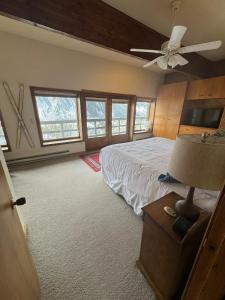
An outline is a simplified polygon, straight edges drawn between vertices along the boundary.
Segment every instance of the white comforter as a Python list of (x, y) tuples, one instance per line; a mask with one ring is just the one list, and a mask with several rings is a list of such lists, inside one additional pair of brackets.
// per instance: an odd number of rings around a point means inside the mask
[[(168, 183), (163, 183), (158, 181), (158, 176), (167, 172), (170, 155), (173, 148), (174, 141), (168, 139), (155, 137), (143, 140), (108, 146), (102, 149), (100, 153), (100, 158), (104, 180), (115, 192), (123, 196), (127, 203), (132, 206), (136, 214), (141, 215), (142, 211), (141, 208), (167, 194), (172, 191), (174, 191), (183, 196), (186, 196), (189, 188), (179, 183), (174, 184)], [(195, 196), (195, 204), (211, 212), (216, 204), (217, 193), (209, 192), (196, 189)]]

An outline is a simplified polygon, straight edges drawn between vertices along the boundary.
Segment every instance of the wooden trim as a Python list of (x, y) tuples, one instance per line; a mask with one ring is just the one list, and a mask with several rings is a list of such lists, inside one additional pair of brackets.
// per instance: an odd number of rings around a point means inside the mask
[[(71, 98), (73, 94), (75, 95), (79, 95), (80, 93), (80, 91), (74, 90), (62, 89), (56, 88), (42, 87), (34, 86), (30, 86), (30, 90), (32, 90), (35, 95), (45, 96), (47, 95), (52, 95), (50, 94), (47, 93), (50, 92), (55, 92), (60, 94), (59, 96), (63, 97), (63, 93), (67, 94), (64, 96), (68, 97), (68, 94), (71, 94)], [(45, 92), (47, 92), (45, 95), (45, 93), (41, 94), (37, 93), (37, 95), (35, 91), (40, 91), (38, 90)], [(53, 95), (51, 96), (55, 96), (55, 94), (52, 94)]]
[(130, 133), (129, 132), (130, 136), (130, 141), (134, 140), (133, 139), (134, 131), (135, 118), (136, 108), (136, 96), (134, 96), (134, 98), (133, 96), (131, 100), (130, 113), (130, 127), (129, 129)]
[(5, 147), (9, 148), (5, 150), (2, 149), (3, 152), (11, 152), (11, 146), (9, 140), (9, 139), (5, 125), (1, 110), (0, 111), (0, 117), (1, 127), (2, 127), (5, 138), (7, 144), (5, 145), (0, 145), (0, 146)]
[(157, 98), (153, 97), (148, 97), (144, 96), (146, 97), (136, 96), (138, 102), (142, 102), (140, 101), (147, 102), (152, 102), (156, 101)]
[(82, 92), (83, 93), (85, 94), (85, 97), (92, 96), (93, 98), (95, 94), (96, 97), (106, 97), (110, 96), (112, 98), (116, 97), (115, 98), (115, 99), (118, 98), (130, 99), (131, 97), (135, 97), (135, 95), (131, 94), (116, 93), (112, 92), (99, 91), (93, 90), (87, 90), (83, 89)]
[[(80, 93), (76, 91), (64, 90), (49, 88), (44, 88), (31, 86), (30, 88), (31, 96), (33, 104), (36, 122), (37, 127), (38, 129), (38, 133), (41, 147), (61, 145), (71, 143), (84, 142), (83, 137), (82, 128), (80, 128), (80, 125), (78, 125), (79, 137), (69, 137), (65, 139), (60, 139), (44, 140), (43, 137), (40, 122), (41, 124), (38, 112), (37, 104), (35, 96), (39, 96), (41, 94), (37, 93), (36, 95), (35, 90), (36, 90), (51, 91), (51, 92), (56, 91), (59, 93), (62, 91), (62, 93), (70, 92), (74, 92), (74, 96), (76, 99), (77, 120), (78, 124), (81, 124), (81, 112), (79, 109)], [(46, 145), (45, 143), (51, 142), (55, 142), (53, 141), (58, 141), (60, 142)], [(44, 94), (43, 92), (43, 96), (49, 96), (49, 94)], [(68, 142), (68, 140), (72, 140), (74, 141)], [(69, 96), (67, 95), (66, 97), (71, 97)], [(56, 96), (55, 93), (54, 96)], [(71, 96), (72, 99), (72, 94)]]
[(85, 96), (83, 92), (81, 90), (80, 99), (80, 103), (81, 115), (82, 131), (83, 139), (85, 143), (85, 151), (87, 150), (86, 147), (87, 136), (86, 119), (86, 105)]

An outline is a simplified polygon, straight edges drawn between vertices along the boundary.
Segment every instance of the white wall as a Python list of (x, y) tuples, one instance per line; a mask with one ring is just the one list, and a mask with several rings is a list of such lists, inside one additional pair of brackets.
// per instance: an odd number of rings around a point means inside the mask
[(23, 135), (20, 149), (16, 149), (15, 145), (16, 137), (17, 118), (4, 92), (2, 85), (0, 87), (0, 106), (3, 116), (10, 141), (12, 152), (7, 152), (5, 157), (9, 159), (64, 150), (69, 150), (71, 153), (85, 151), (84, 142), (46, 147), (41, 147), (37, 130), (29, 86), (35, 86), (78, 90), (85, 89), (120, 93), (124, 93), (155, 97), (156, 96), (157, 88), (163, 79), (163, 74), (155, 73), (131, 66), (70, 50), (58, 47), (4, 32), (0, 32), (0, 81), (7, 81), (16, 97), (18, 97), (18, 84), (22, 82), (25, 86), (24, 111), (23, 115), (26, 123), (29, 128), (35, 142), (35, 146), (33, 149), (29, 147)]

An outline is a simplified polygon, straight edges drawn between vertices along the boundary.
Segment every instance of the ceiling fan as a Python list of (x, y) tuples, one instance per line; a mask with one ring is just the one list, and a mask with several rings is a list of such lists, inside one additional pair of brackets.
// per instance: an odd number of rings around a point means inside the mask
[(181, 45), (181, 41), (188, 27), (178, 25), (173, 27), (171, 36), (169, 41), (162, 44), (161, 50), (136, 49), (133, 48), (129, 51), (135, 52), (139, 52), (152, 53), (161, 54), (163, 55), (156, 58), (144, 65), (144, 67), (148, 67), (156, 63), (157, 63), (160, 68), (164, 70), (168, 69), (168, 67), (174, 68), (178, 65), (182, 66), (187, 64), (189, 61), (179, 54), (182, 54), (201, 51), (212, 50), (219, 48), (222, 44), (221, 40), (205, 43), (182, 47)]

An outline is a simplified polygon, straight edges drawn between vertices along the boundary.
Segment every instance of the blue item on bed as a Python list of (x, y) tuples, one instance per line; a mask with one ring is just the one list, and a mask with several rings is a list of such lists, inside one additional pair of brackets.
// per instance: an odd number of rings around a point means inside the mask
[(158, 178), (158, 179), (160, 182), (173, 183), (181, 183), (173, 177), (167, 172), (165, 176), (165, 174), (161, 174)]

